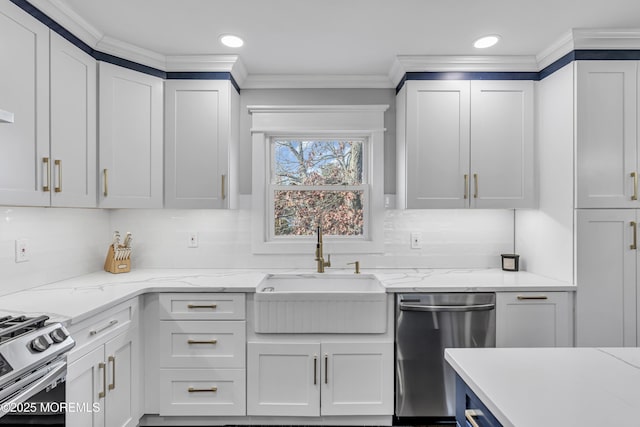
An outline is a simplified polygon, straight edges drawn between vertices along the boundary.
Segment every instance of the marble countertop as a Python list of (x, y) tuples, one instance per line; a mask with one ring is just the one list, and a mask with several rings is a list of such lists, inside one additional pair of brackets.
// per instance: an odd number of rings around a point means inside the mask
[(504, 427), (563, 426), (610, 426), (635, 425), (638, 421), (640, 370), (640, 348), (491, 348), (478, 349), (447, 349), (444, 357)]
[[(65, 280), (6, 295), (0, 297), (0, 314), (47, 314), (53, 320), (68, 323), (77, 323), (101, 311), (133, 297), (153, 292), (253, 292), (267, 274), (308, 274), (313, 272), (309, 270), (261, 270), (183, 269), (140, 269), (117, 275), (102, 271)], [(575, 286), (525, 272), (505, 272), (499, 269), (373, 269), (362, 274), (374, 274), (390, 293), (401, 292), (424, 292), (515, 291), (575, 291)], [(352, 273), (352, 270), (331, 269), (326, 275)]]

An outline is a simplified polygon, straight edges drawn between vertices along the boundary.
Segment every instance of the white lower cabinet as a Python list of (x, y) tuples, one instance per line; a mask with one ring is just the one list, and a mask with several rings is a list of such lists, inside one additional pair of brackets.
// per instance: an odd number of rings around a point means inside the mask
[(69, 365), (66, 379), (67, 401), (90, 406), (86, 410), (67, 412), (66, 417), (66, 427), (135, 427), (138, 422), (138, 409), (135, 404), (136, 400), (134, 396), (139, 386), (138, 374), (134, 364), (137, 357), (137, 343), (134, 338), (137, 333), (137, 329), (130, 329), (94, 349)]
[(498, 292), (496, 296), (496, 347), (564, 347), (573, 345), (571, 321), (573, 314), (570, 308), (572, 304), (571, 294), (567, 292)]
[(243, 294), (172, 293), (159, 295), (158, 343), (159, 377), (158, 392), (159, 416), (246, 416), (246, 394), (245, 351), (246, 339), (245, 299)]
[(257, 416), (314, 416), (353, 415), (393, 415), (393, 342), (318, 342), (249, 342), (247, 366), (247, 414)]

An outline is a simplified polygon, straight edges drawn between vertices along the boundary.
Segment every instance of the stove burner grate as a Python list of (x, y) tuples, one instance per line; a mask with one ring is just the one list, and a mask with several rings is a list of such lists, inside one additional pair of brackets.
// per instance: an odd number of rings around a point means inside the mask
[(18, 337), (44, 327), (45, 323), (49, 318), (48, 316), (29, 317), (25, 316), (6, 316), (1, 318), (0, 319), (0, 344), (4, 343)]

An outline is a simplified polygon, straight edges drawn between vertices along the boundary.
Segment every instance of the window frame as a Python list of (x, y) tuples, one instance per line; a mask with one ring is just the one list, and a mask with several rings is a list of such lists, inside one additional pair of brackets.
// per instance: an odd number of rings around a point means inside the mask
[[(371, 204), (370, 195), (371, 191), (370, 165), (369, 159), (370, 151), (368, 138), (360, 137), (334, 136), (330, 137), (326, 136), (320, 137), (316, 135), (301, 135), (292, 136), (271, 136), (266, 139), (269, 146), (268, 175), (266, 217), (267, 239), (271, 241), (286, 240), (297, 241), (306, 236), (276, 236), (275, 231), (275, 191), (362, 191), (364, 200), (363, 213), (363, 234), (356, 236), (341, 236), (331, 235), (331, 239), (344, 239), (365, 241), (369, 239), (371, 213)], [(275, 184), (275, 145), (274, 140), (297, 140), (320, 141), (357, 141), (362, 143), (362, 183), (358, 185), (294, 185), (281, 185)], [(329, 234), (324, 236), (328, 238)]]
[[(274, 139), (279, 139), (361, 140), (363, 144), (363, 186), (325, 186), (335, 191), (354, 188), (365, 191), (365, 228), (361, 236), (324, 236), (325, 253), (383, 253), (384, 215), (384, 177), (382, 172), (384, 165), (384, 113), (389, 105), (366, 105), (362, 106), (247, 106), (252, 117), (252, 229), (252, 249), (254, 253), (288, 254), (313, 253), (317, 236), (275, 236), (274, 191), (272, 164)], [(303, 190), (308, 186), (282, 186), (278, 189)], [(314, 189), (324, 186), (309, 186)]]

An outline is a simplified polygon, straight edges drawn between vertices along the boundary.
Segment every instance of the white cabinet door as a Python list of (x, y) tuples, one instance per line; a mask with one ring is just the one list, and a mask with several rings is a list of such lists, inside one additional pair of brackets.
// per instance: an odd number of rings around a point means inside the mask
[(247, 347), (248, 351), (247, 360), (247, 415), (284, 416), (320, 416), (320, 343), (269, 343), (249, 342)]
[(636, 283), (637, 251), (631, 248), (634, 243), (633, 231), (633, 222), (637, 223), (637, 212), (633, 210), (577, 210), (577, 244), (576, 345), (588, 347), (617, 347), (637, 345), (637, 288)]
[(534, 139), (534, 86), (532, 81), (410, 81), (405, 84), (397, 99), (398, 131), (397, 142), (399, 206), (409, 208), (523, 208), (535, 206)]
[(634, 193), (634, 179), (631, 174), (638, 174), (637, 129), (638, 115), (637, 108), (637, 61), (577, 61), (576, 66), (577, 78), (576, 101), (576, 183), (578, 208), (611, 208), (636, 207), (640, 206), (638, 200), (631, 200)]
[(51, 74), (50, 78), (51, 126), (51, 184), (51, 205), (70, 207), (96, 207), (96, 195), (96, 61), (91, 57), (55, 33), (51, 31)]
[(107, 367), (107, 394), (105, 400), (105, 427), (135, 427), (138, 422), (137, 414), (138, 410), (137, 390), (140, 385), (139, 369), (134, 369), (134, 360), (136, 360), (137, 345), (134, 341), (135, 329), (131, 329), (106, 343), (104, 347)]
[(404, 156), (400, 161), (405, 162), (406, 204), (408, 208), (460, 208), (468, 206), (469, 141), (470, 112), (469, 81), (412, 81), (406, 83), (406, 145)]
[(532, 81), (479, 81), (471, 81), (471, 159), (470, 180), (471, 206), (479, 208), (516, 208), (533, 207), (535, 201), (534, 194), (534, 176), (533, 85)]
[(570, 309), (570, 296), (568, 292), (521, 292), (517, 293), (509, 292), (499, 292), (496, 296), (496, 347), (564, 347), (573, 346), (571, 320), (573, 313)]
[(228, 208), (229, 190), (230, 145), (234, 144), (231, 126), (231, 115), (239, 112), (232, 112), (231, 98), (235, 93), (229, 81), (194, 81), (170, 80), (165, 83), (165, 118), (165, 206), (172, 208)]
[(99, 183), (99, 206), (103, 208), (161, 208), (163, 196), (163, 153), (163, 112), (162, 79), (106, 63), (100, 62), (99, 67)]
[(14, 123), (0, 123), (0, 205), (17, 205), (48, 206), (50, 202), (50, 183), (47, 176), (47, 163), (50, 159), (49, 150), (49, 29), (9, 1), (2, 1), (0, 5), (0, 38), (2, 46), (2, 53), (0, 63), (0, 109), (14, 114)]
[(67, 369), (66, 384), (66, 401), (78, 405), (86, 405), (87, 410), (67, 411), (65, 417), (66, 427), (104, 427), (104, 397), (102, 393), (106, 394), (106, 365), (104, 361), (104, 346), (100, 346), (69, 365)]
[(392, 415), (394, 407), (393, 399), (394, 395), (393, 343), (340, 343), (322, 342), (322, 367), (321, 416), (338, 415)]

